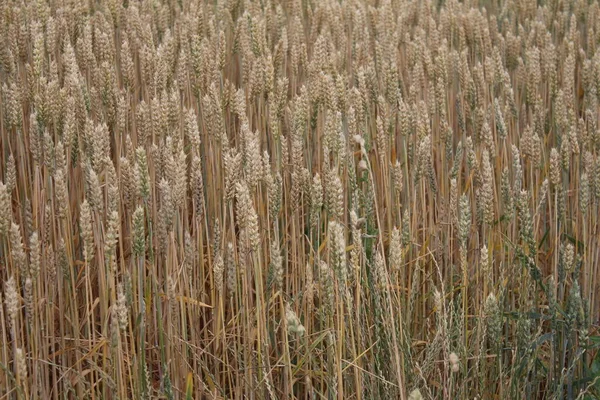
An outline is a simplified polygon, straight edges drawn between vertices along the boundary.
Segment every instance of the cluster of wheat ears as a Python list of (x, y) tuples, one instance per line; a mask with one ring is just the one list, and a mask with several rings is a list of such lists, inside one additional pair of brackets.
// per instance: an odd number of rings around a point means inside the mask
[(600, 397), (600, 245), (599, 241), (600, 181), (600, 7), (598, 1), (578, 0), (414, 0), (223, 0), (1, 0), (0, 5), (0, 399), (224, 399), (592, 399)]

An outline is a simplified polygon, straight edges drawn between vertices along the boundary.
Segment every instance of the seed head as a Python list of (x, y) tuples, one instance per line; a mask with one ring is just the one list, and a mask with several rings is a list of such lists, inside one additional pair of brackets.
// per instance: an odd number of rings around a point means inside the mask
[(6, 308), (9, 316), (13, 324), (16, 320), (18, 311), (19, 311), (20, 300), (16, 284), (14, 277), (11, 276), (5, 283), (5, 293), (4, 293)]
[(135, 211), (132, 218), (133, 220), (133, 229), (132, 242), (133, 252), (135, 256), (139, 257), (143, 257), (145, 254), (145, 248), (146, 244), (145, 239), (145, 228), (144, 211), (142, 206), (138, 206)]
[(15, 357), (15, 362), (16, 366), (17, 376), (20, 382), (22, 382), (27, 379), (28, 374), (27, 371), (27, 365), (23, 349), (21, 348), (16, 348)]
[(245, 230), (248, 241), (251, 249), (256, 250), (260, 244), (260, 238), (258, 221), (258, 217), (252, 200), (250, 196), (249, 189), (247, 185), (243, 180), (236, 185), (236, 195), (237, 197), (236, 210), (238, 221), (240, 228)]
[(9, 194), (16, 188), (17, 177), (16, 170), (16, 166), (14, 157), (11, 153), (7, 161), (6, 170), (6, 187)]
[(149, 199), (150, 191), (150, 183), (148, 173), (148, 168), (147, 161), (146, 152), (143, 147), (139, 146), (136, 150), (136, 159), (137, 161), (135, 173), (138, 193), (143, 200)]
[(332, 311), (334, 300), (334, 286), (331, 274), (331, 270), (325, 261), (321, 260), (319, 263), (319, 276), (321, 287), (321, 301), (326, 311), (328, 312)]
[(20, 226), (13, 222), (11, 226), (9, 234), (12, 256), (13, 261), (15, 266), (21, 271), (21, 276), (24, 277), (28, 275), (28, 271), (26, 261), (26, 255), (24, 251)]
[(12, 213), (11, 206), (10, 193), (7, 186), (4, 183), (0, 182), (0, 235), (7, 235), (8, 231), (11, 224), (11, 217)]
[(271, 247), (271, 266), (272, 276), (273, 282), (276, 288), (281, 289), (283, 282), (283, 262), (280, 249), (278, 240), (273, 240)]
[(127, 301), (126, 296), (123, 289), (123, 284), (119, 283), (117, 290), (117, 302), (115, 306), (119, 327), (122, 331), (126, 330), (128, 323), (128, 314)]
[(120, 220), (118, 211), (112, 211), (109, 217), (108, 224), (108, 228), (106, 232), (105, 251), (106, 254), (111, 254), (115, 248), (118, 240), (120, 224)]
[(466, 243), (469, 234), (471, 223), (471, 208), (469, 203), (469, 199), (466, 195), (462, 195), (460, 199), (460, 206), (459, 204), (460, 212), (459, 235), (461, 242)]
[(347, 278), (347, 271), (346, 250), (345, 252), (346, 245), (344, 228), (341, 224), (334, 221), (331, 221), (329, 225), (328, 240), (330, 248), (330, 259), (341, 283), (344, 284)]
[(564, 260), (563, 258), (565, 272), (569, 272), (573, 269), (575, 262), (575, 256), (574, 247), (571, 243), (567, 243), (564, 249)]
[(320, 176), (317, 172), (314, 177), (311, 187), (311, 226), (316, 228), (320, 216), (323, 203), (323, 188)]
[(587, 213), (590, 200), (590, 187), (589, 182), (588, 175), (585, 171), (581, 176), (579, 184), (580, 184), (580, 198), (579, 196), (580, 203), (580, 207), (582, 214), (586, 215)]
[(492, 224), (494, 220), (494, 196), (493, 185), (494, 187), (492, 170), (489, 159), (489, 155), (487, 150), (483, 152), (482, 165), (482, 174), (483, 184), (481, 190), (481, 199), (485, 222), (489, 224)]
[(40, 269), (40, 264), (41, 250), (40, 243), (37, 232), (32, 232), (29, 243), (30, 249), (30, 273), (33, 279), (36, 279), (39, 273)]
[(398, 272), (403, 264), (403, 257), (401, 235), (399, 229), (394, 226), (390, 240), (390, 244), (389, 257), (391, 270)]
[(222, 294), (224, 281), (224, 267), (225, 267), (223, 258), (220, 251), (216, 256), (213, 267), (213, 272), (214, 276), (215, 286), (219, 295)]
[(486, 245), (484, 245), (481, 250), (481, 269), (482, 273), (486, 276), (489, 275), (490, 271), (490, 263), (488, 249)]
[(84, 257), (86, 262), (90, 263), (94, 256), (95, 252), (94, 236), (92, 216), (90, 205), (85, 199), (81, 205), (80, 213), (80, 217), (81, 233), (84, 245)]
[(399, 161), (396, 161), (393, 168), (393, 174), (392, 176), (396, 195), (400, 195), (402, 193), (403, 187), (403, 174), (401, 165)]
[(487, 333), (488, 340), (492, 343), (495, 349), (499, 345), (502, 339), (502, 318), (501, 311), (499, 307), (498, 302), (494, 294), (490, 293), (485, 301), (484, 310)]

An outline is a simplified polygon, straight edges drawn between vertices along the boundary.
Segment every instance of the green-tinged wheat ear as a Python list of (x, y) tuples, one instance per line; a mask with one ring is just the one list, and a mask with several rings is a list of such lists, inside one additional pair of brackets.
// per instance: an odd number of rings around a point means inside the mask
[(133, 222), (132, 246), (133, 252), (136, 256), (141, 257), (145, 255), (146, 240), (145, 233), (145, 220), (144, 211), (142, 207), (138, 206), (135, 211), (132, 218)]
[(490, 293), (485, 302), (484, 309), (485, 321), (488, 339), (494, 351), (498, 350), (498, 346), (502, 343), (502, 313), (499, 307), (498, 301), (496, 297), (493, 293)]
[(323, 188), (320, 175), (316, 173), (313, 178), (310, 192), (311, 208), (310, 220), (312, 228), (316, 228), (319, 222), (321, 211), (323, 204)]
[(135, 178), (138, 194), (143, 200), (147, 200), (150, 194), (150, 183), (149, 179), (147, 162), (146, 151), (141, 147), (136, 148), (136, 161)]
[(275, 220), (279, 214), (281, 210), (282, 205), (283, 189), (282, 185), (283, 185), (282, 177), (279, 171), (273, 177), (269, 171), (269, 174), (271, 177), (268, 184), (269, 204), (269, 215), (271, 220)]

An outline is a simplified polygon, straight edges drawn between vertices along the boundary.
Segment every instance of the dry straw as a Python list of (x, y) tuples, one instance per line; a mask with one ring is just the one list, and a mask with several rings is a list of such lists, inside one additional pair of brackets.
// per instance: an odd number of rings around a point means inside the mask
[(85, 398), (299, 398), (366, 399), (583, 398), (599, 396), (594, 367), (598, 350), (598, 207), (600, 196), (600, 51), (600, 6), (594, 1), (316, 1), (38, 1), (0, 2), (0, 274), (2, 301), (0, 320), (0, 398), (36, 399)]

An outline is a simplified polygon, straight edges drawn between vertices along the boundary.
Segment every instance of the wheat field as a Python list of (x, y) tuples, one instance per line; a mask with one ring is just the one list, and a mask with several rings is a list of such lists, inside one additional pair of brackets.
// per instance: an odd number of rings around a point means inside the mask
[(600, 119), (600, 3), (595, 0), (213, 0), (1, 0), (0, 13), (0, 399), (582, 399), (600, 399)]

